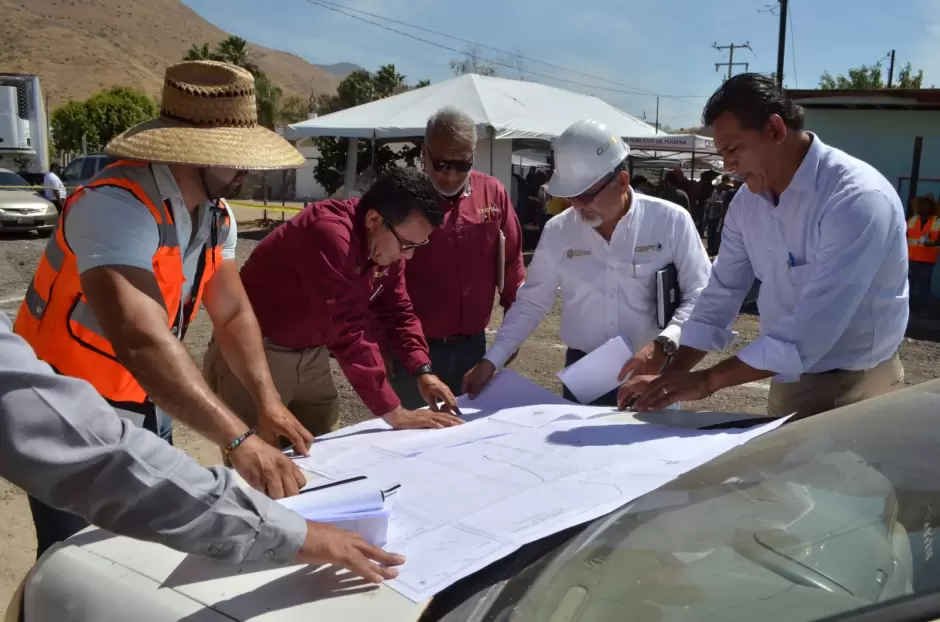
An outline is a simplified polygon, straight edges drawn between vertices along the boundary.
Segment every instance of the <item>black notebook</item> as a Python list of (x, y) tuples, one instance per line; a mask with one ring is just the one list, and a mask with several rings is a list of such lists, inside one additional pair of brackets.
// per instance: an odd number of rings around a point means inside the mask
[(669, 324), (680, 301), (680, 291), (679, 293), (677, 270), (675, 264), (669, 264), (664, 268), (656, 272), (657, 322), (660, 329), (664, 329)]

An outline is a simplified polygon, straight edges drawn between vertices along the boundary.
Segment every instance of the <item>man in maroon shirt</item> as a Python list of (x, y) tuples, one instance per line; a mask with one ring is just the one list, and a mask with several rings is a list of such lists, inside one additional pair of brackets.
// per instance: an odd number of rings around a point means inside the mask
[[(444, 211), (443, 224), (430, 235), (428, 244), (416, 250), (406, 269), (407, 290), (428, 341), (432, 368), (455, 394), (460, 393), (463, 376), (481, 359), (486, 349), (485, 329), (490, 320), (496, 293), (505, 312), (513, 302), (524, 277), (520, 222), (503, 184), (493, 177), (472, 170), (477, 134), (473, 120), (460, 111), (446, 107), (429, 119), (422, 151), (424, 168), (438, 194)], [(405, 407), (414, 408), (423, 403), (419, 389), (400, 357), (396, 357), (392, 384)]]
[[(338, 427), (338, 396), (331, 377), (330, 352), (367, 407), (395, 428), (441, 428), (462, 422), (449, 412), (439, 412), (438, 402), (443, 400), (446, 411), (457, 409), (453, 393), (431, 371), (427, 345), (405, 289), (403, 264), (441, 223), (443, 215), (428, 177), (417, 171), (393, 167), (378, 178), (361, 199), (315, 203), (268, 235), (255, 249), (241, 270), (241, 277), (264, 336), (265, 352), (279, 396), (288, 408), (313, 435), (325, 434)], [(246, 423), (253, 423), (257, 408), (225, 362), (217, 345), (212, 343), (206, 354), (203, 371), (210, 386)], [(432, 406), (432, 410), (413, 410), (403, 407), (388, 382), (377, 341), (381, 337), (402, 361), (407, 373), (415, 377), (423, 400)]]

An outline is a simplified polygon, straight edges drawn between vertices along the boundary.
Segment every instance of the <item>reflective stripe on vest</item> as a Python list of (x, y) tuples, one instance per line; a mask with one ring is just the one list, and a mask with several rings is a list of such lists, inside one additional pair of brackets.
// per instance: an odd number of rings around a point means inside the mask
[[(907, 237), (909, 260), (927, 263), (936, 263), (940, 252), (940, 247), (933, 247), (925, 246), (922, 241), (925, 235), (930, 242), (937, 242), (940, 237), (940, 218), (933, 216), (924, 223), (918, 216), (913, 216), (908, 221)], [(922, 224), (918, 228), (918, 223)]]
[[(160, 195), (150, 165), (133, 162), (119, 161), (105, 169), (89, 183), (67, 199), (58, 223), (50, 237), (17, 315), (14, 330), (28, 341), (39, 357), (62, 374), (81, 378), (92, 384), (102, 396), (114, 403), (144, 404), (148, 397), (133, 377), (119, 362), (93, 310), (84, 297), (77, 268), (77, 261), (66, 240), (63, 227), (64, 220), (74, 202), (90, 188), (115, 187), (123, 189), (146, 206), (155, 219), (159, 233), (159, 246), (153, 258), (153, 268), (168, 315), (168, 329), (182, 334), (197, 312), (205, 284), (211, 277), (221, 259), (221, 246), (224, 236), (213, 236), (215, 240), (207, 241), (201, 262), (204, 266), (199, 279), (193, 283), (191, 304), (187, 304), (185, 317), (179, 322), (182, 291), (185, 279), (178, 235), (169, 203), (157, 199)], [(227, 231), (231, 224), (227, 212), (212, 222), (218, 229)]]

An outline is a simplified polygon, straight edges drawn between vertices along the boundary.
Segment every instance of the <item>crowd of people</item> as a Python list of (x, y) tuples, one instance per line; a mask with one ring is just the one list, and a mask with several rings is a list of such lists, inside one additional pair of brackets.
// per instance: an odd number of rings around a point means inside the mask
[[(337, 429), (338, 401), (328, 362), (332, 355), (368, 409), (392, 428), (442, 428), (462, 424), (454, 395), (476, 396), (507, 365), (560, 295), (566, 364), (577, 360), (615, 336), (623, 337), (633, 353), (619, 372), (624, 385), (594, 403), (653, 412), (748, 382), (771, 378), (767, 410), (772, 416), (810, 416), (898, 389), (905, 375), (897, 352), (908, 322), (908, 255), (911, 245), (903, 206), (891, 184), (872, 167), (828, 145), (804, 128), (802, 112), (771, 79), (757, 74), (735, 75), (713, 94), (702, 115), (726, 164), (745, 184), (669, 176), (658, 197), (629, 175), (629, 147), (600, 122), (579, 120), (559, 136), (545, 192), (567, 207), (545, 222), (531, 264), (524, 268), (520, 219), (500, 181), (472, 169), (477, 136), (473, 119), (449, 107), (429, 118), (422, 147), (423, 172), (391, 167), (359, 198), (317, 202), (265, 237), (240, 271), (235, 261), (236, 224), (224, 198), (236, 195), (247, 171), (296, 168), (304, 158), (283, 139), (257, 124), (251, 73), (224, 63), (192, 60), (167, 69), (161, 117), (126, 131), (105, 148), (118, 161), (67, 200), (12, 328), (0, 317), (0, 474), (28, 491), (41, 553), (88, 524), (220, 559), (331, 562), (376, 582), (393, 576), (403, 558), (369, 545), (359, 535), (306, 521), (270, 500), (298, 493), (306, 478), (281, 449), (307, 455), (314, 437)], [(760, 336), (735, 356), (693, 372), (706, 353), (726, 350), (733, 339), (731, 327), (755, 278), (761, 280)], [(217, 445), (225, 461), (254, 488), (239, 489), (225, 467), (201, 468), (172, 446), (172, 420), (182, 421)], [(215, 329), (201, 372), (181, 341), (201, 305)], [(654, 274), (673, 265), (681, 299), (665, 326), (657, 324)], [(701, 239), (703, 228), (721, 232), (722, 245), (713, 264)], [(485, 338), (495, 298), (506, 315), (490, 346)], [(925, 248), (935, 248), (934, 219), (927, 227)]]

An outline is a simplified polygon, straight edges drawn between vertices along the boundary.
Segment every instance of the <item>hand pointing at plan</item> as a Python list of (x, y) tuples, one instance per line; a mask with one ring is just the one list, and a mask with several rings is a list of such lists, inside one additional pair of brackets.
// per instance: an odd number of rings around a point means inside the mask
[(463, 423), (462, 419), (452, 414), (445, 412), (436, 412), (432, 410), (409, 410), (400, 406), (391, 412), (383, 416), (384, 420), (395, 429), (417, 429), (428, 428), (437, 429), (454, 426)]

